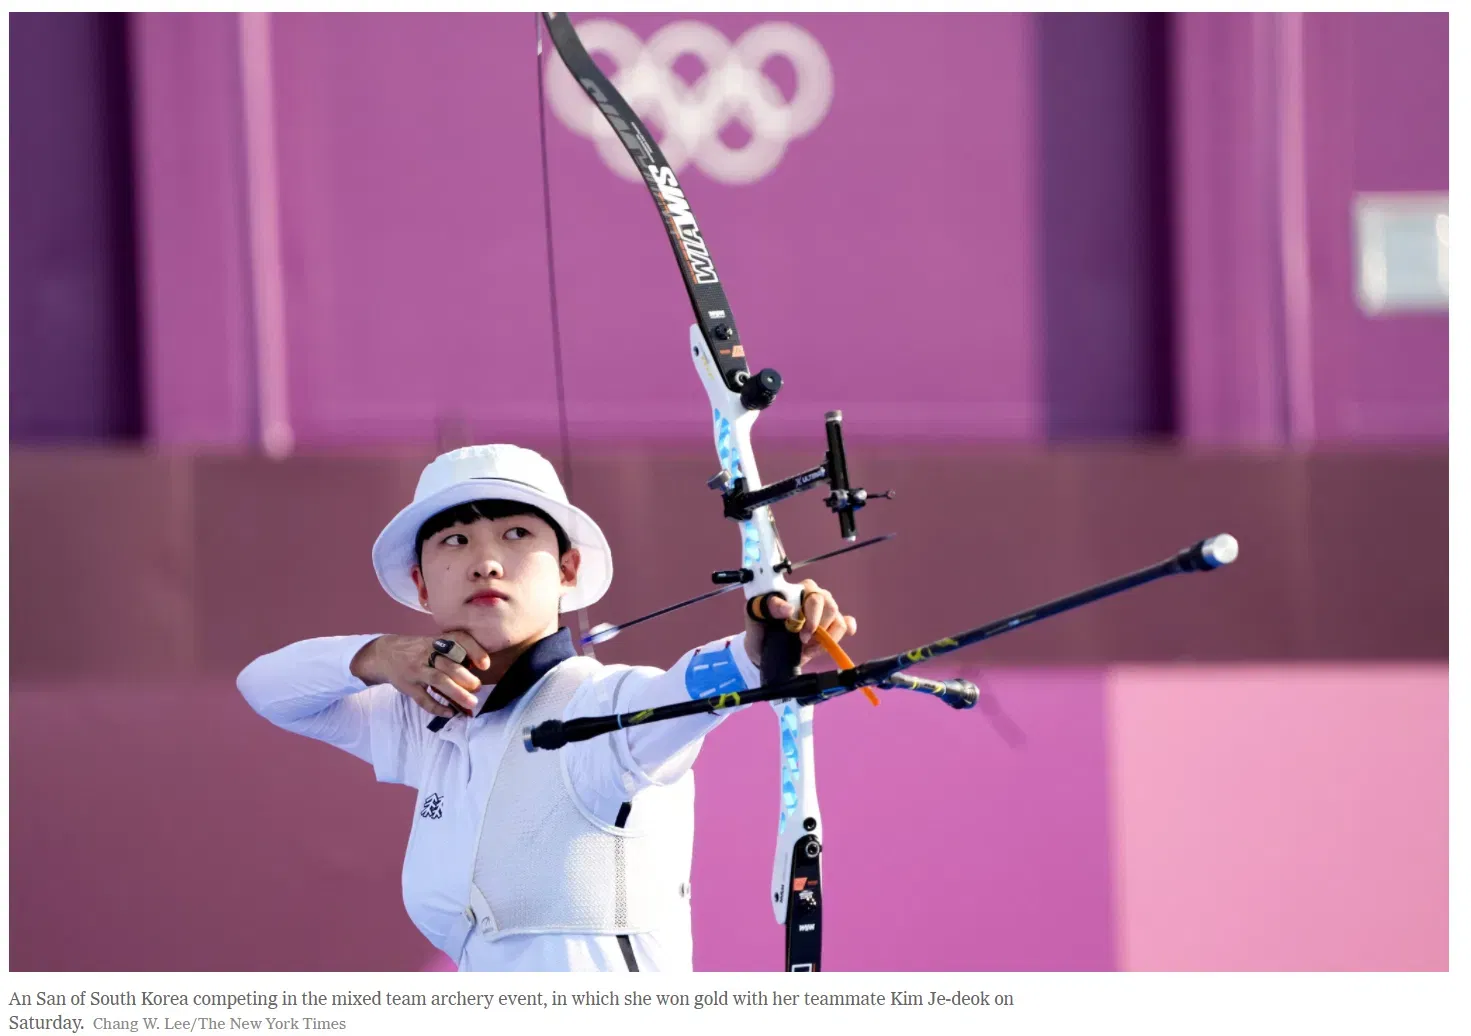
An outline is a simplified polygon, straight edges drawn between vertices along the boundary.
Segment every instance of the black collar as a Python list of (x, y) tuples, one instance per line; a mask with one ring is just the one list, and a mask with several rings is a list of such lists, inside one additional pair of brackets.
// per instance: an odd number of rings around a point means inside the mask
[(496, 684), (477, 714), (498, 711), (513, 703), (555, 666), (576, 655), (570, 632), (566, 627), (561, 627), (554, 633), (531, 645), (514, 661), (505, 674)]
[[(570, 632), (567, 628), (563, 628), (533, 644), (516, 659), (497, 683), (476, 715), (500, 710), (513, 703), (553, 668), (563, 661), (576, 655)], [(444, 717), (436, 717), (427, 725), (430, 731), (440, 731), (449, 721)], [(472, 668), (472, 672), (478, 675), (480, 671)]]

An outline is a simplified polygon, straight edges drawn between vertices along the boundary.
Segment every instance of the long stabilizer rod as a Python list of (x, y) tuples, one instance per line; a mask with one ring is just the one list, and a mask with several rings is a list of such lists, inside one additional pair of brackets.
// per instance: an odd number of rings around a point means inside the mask
[(908, 689), (935, 695), (957, 710), (974, 706), (979, 696), (974, 684), (964, 680), (936, 681), (902, 675), (905, 669), (1036, 622), (1171, 575), (1217, 569), (1236, 560), (1239, 550), (1236, 539), (1227, 533), (1200, 542), (1155, 565), (903, 653), (862, 663), (850, 669), (803, 675), (787, 681), (740, 692), (732, 692), (625, 714), (547, 721), (523, 732), (526, 750), (557, 749), (570, 742), (588, 740), (623, 728), (765, 701), (796, 700), (802, 704), (821, 702), (864, 686)]

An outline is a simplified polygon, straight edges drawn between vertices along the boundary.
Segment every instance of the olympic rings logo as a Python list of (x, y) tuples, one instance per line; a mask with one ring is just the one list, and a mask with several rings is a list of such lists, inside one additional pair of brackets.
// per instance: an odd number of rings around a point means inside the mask
[[(750, 184), (769, 174), (779, 163), (791, 141), (813, 131), (828, 113), (833, 93), (832, 69), (825, 51), (809, 32), (789, 22), (766, 22), (747, 31), (732, 44), (721, 32), (699, 21), (680, 21), (664, 26), (645, 42), (624, 26), (608, 19), (578, 23), (577, 30), (590, 54), (604, 53), (617, 67), (610, 80), (644, 121), (661, 132), (660, 146), (674, 172), (692, 163), (713, 179), (726, 184)], [(617, 174), (633, 182), (642, 179), (611, 126), (560, 62), (547, 62), (546, 87), (552, 110), (569, 129), (594, 141), (605, 163)], [(788, 59), (796, 73), (795, 93), (789, 102), (761, 68), (773, 56)], [(673, 70), (677, 60), (689, 54), (703, 62), (705, 74), (692, 86)], [(732, 119), (745, 127), (751, 139), (740, 147), (730, 147), (719, 136)]]

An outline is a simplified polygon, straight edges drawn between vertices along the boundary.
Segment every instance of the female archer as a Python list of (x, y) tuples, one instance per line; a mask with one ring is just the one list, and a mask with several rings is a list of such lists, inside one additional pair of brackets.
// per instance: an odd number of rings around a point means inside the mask
[[(412, 502), (390, 521), (372, 548), (375, 571), (391, 598), (432, 616), (440, 636), (361, 635), (304, 640), (253, 661), (238, 677), (238, 688), (255, 711), (284, 729), (335, 745), (371, 764), (379, 781), (411, 785), (418, 793), (402, 874), (406, 911), (425, 937), (466, 971), (692, 971), (689, 877), (693, 842), (693, 764), (704, 737), (734, 709), (618, 731), (551, 752), (527, 753), (520, 732), (545, 720), (631, 711), (758, 686), (763, 624), (747, 618), (745, 630), (686, 652), (669, 670), (606, 664), (578, 655), (557, 614), (586, 607), (603, 597), (613, 579), (610, 548), (595, 521), (570, 503), (551, 464), (531, 449), (483, 444), (445, 453), (425, 467)], [(805, 580), (800, 609), (777, 597), (767, 607), (770, 618), (800, 625), (803, 664), (821, 651), (812, 631), (822, 627), (834, 641), (857, 630), (828, 592)]]

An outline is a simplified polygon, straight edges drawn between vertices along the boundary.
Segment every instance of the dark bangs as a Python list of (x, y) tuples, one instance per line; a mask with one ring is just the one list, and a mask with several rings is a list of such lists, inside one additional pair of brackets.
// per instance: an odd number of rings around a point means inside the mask
[(557, 540), (559, 555), (567, 553), (571, 546), (570, 541), (560, 525), (541, 509), (520, 502), (501, 500), (481, 500), (470, 502), (439, 512), (426, 521), (418, 531), (415, 545), (416, 561), (422, 564), (422, 545), (431, 537), (458, 524), (470, 524), (481, 518), (493, 520), (523, 515), (535, 516), (543, 520), (553, 529)]

